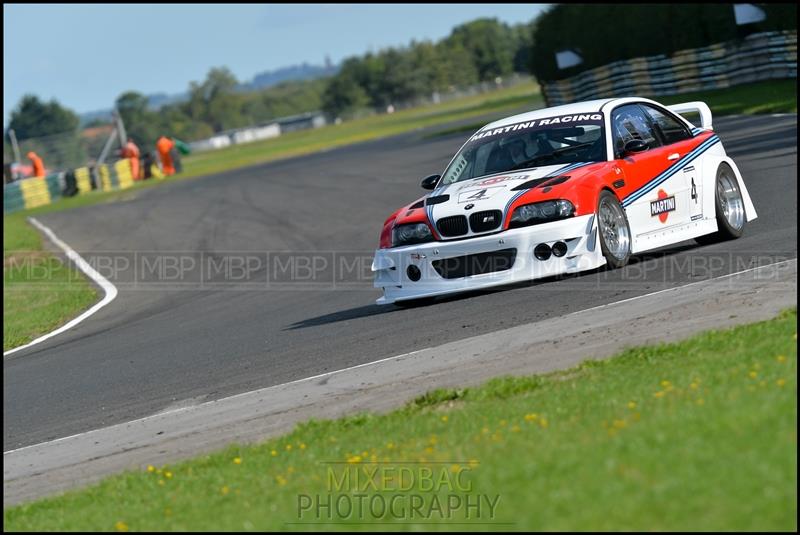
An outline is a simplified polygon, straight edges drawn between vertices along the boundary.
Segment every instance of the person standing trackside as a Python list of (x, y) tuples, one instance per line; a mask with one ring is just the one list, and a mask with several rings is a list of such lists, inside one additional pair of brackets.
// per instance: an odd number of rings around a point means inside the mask
[(45, 168), (42, 160), (35, 152), (31, 151), (27, 154), (28, 159), (32, 162), (33, 170), (33, 176), (43, 178), (45, 177)]
[(130, 137), (122, 150), (122, 156), (129, 159), (130, 163), (132, 179), (137, 181), (141, 179), (140, 172), (140, 151), (138, 147)]
[(170, 139), (164, 136), (161, 136), (156, 143), (156, 148), (159, 154), (162, 164), (162, 168), (164, 175), (169, 176), (175, 174), (175, 170), (170, 152), (176, 144)]

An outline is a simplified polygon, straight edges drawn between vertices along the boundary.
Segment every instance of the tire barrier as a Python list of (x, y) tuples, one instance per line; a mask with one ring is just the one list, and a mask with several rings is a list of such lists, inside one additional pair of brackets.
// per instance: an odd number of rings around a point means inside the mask
[[(122, 159), (110, 165), (104, 164), (93, 169), (88, 167), (82, 167), (62, 173), (51, 174), (43, 178), (34, 177), (16, 181), (5, 185), (3, 191), (4, 214), (49, 204), (62, 197), (69, 197), (85, 194), (94, 190), (107, 191), (127, 189), (131, 187), (137, 182), (133, 180), (130, 163), (127, 159)], [(165, 178), (157, 164), (151, 164), (150, 171), (152, 178), (161, 180)]]
[(547, 106), (552, 106), (600, 98), (631, 96), (650, 96), (669, 95), (730, 87), (736, 85), (771, 79), (797, 78), (797, 52), (796, 31), (774, 31), (754, 34), (744, 39), (676, 52), (670, 57), (663, 55), (635, 58), (616, 62), (589, 70), (564, 80), (540, 82)]

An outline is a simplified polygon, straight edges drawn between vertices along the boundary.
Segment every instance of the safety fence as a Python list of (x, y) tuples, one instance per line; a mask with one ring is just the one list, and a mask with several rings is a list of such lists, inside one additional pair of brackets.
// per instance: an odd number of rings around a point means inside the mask
[[(55, 173), (42, 177), (29, 178), (13, 182), (4, 186), (3, 195), (4, 213), (11, 213), (19, 210), (33, 208), (49, 204), (62, 197), (71, 197), (76, 195), (85, 194), (94, 190), (104, 191), (123, 190), (132, 187), (136, 182), (133, 177), (129, 159), (122, 159), (112, 164), (103, 164), (92, 168), (86, 167), (81, 167), (68, 172)], [(153, 179), (163, 179), (164, 175), (157, 164), (153, 164), (150, 169)]]
[(631, 96), (650, 96), (669, 95), (730, 87), (736, 85), (771, 79), (797, 78), (797, 52), (796, 31), (775, 31), (755, 34), (741, 40), (717, 44), (702, 48), (679, 51), (671, 56), (661, 55), (622, 60), (584, 72), (567, 79), (540, 83), (547, 105), (552, 106), (600, 98)]

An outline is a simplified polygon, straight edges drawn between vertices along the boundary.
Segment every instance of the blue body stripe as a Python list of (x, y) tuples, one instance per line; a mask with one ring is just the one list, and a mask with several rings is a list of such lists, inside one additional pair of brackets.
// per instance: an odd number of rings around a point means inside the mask
[(714, 135), (705, 141), (663, 172), (629, 195), (624, 199), (622, 203), (624, 207), (628, 206), (648, 193), (656, 187), (671, 177), (691, 161), (695, 159), (711, 147), (720, 141), (718, 136)]

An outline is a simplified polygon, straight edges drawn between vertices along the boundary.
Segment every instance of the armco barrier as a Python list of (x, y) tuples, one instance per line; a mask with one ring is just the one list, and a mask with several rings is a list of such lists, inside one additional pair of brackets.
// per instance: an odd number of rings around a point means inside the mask
[[(123, 159), (111, 165), (103, 164), (96, 169), (95, 178), (88, 167), (82, 167), (74, 170), (75, 184), (67, 184), (65, 177), (66, 173), (51, 174), (44, 178), (29, 178), (13, 182), (4, 186), (3, 193), (4, 214), (49, 204), (61, 197), (72, 195), (77, 188), (77, 195), (85, 194), (95, 189), (106, 191), (129, 188), (135, 184), (132, 175), (129, 160)], [(164, 175), (156, 164), (152, 164), (151, 170), (153, 179), (163, 179)]]
[(616, 62), (589, 70), (564, 80), (546, 82), (540, 82), (547, 105), (552, 106), (593, 99), (639, 95), (668, 95), (730, 87), (736, 85), (771, 79), (797, 78), (797, 54), (796, 31), (776, 31), (754, 34), (742, 40), (716, 44), (707, 47), (676, 52), (670, 57), (663, 55), (635, 58)]

